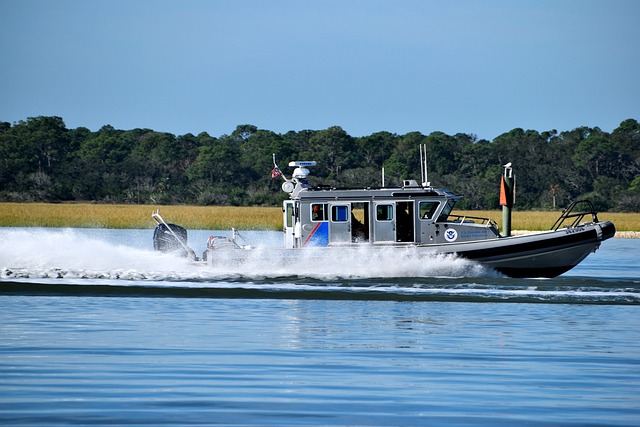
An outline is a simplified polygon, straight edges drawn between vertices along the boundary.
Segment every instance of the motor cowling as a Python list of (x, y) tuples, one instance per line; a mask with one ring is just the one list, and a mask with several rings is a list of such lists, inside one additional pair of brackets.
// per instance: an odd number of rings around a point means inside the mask
[(155, 250), (164, 253), (173, 253), (182, 257), (194, 257), (193, 252), (189, 249), (187, 244), (188, 238), (187, 231), (185, 228), (175, 224), (169, 224), (159, 223), (154, 231), (153, 240)]

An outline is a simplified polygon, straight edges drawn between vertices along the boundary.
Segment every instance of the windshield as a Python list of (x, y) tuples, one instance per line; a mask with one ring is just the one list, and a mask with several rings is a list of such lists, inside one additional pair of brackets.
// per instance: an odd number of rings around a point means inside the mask
[(454, 200), (448, 200), (445, 205), (439, 217), (438, 216), (438, 221), (446, 221), (453, 208), (455, 205), (456, 201)]

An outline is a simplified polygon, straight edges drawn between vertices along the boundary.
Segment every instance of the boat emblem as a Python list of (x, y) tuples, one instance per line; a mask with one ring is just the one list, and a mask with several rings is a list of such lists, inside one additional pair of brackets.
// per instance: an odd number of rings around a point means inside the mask
[(444, 234), (445, 239), (450, 242), (452, 242), (456, 240), (457, 238), (457, 231), (454, 229), (448, 229)]

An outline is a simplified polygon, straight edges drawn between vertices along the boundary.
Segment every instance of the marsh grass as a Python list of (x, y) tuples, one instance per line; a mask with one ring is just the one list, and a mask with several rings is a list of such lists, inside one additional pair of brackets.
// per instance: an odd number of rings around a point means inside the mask
[[(157, 208), (168, 222), (179, 224), (189, 229), (224, 230), (234, 227), (241, 229), (251, 229), (282, 230), (282, 209), (278, 207), (181, 206), (82, 204), (10, 203), (0, 203), (0, 226), (17, 227), (60, 227), (138, 229), (155, 228), (155, 223), (151, 218), (151, 212)], [(524, 230), (537, 231), (548, 230), (560, 214), (559, 212), (521, 211), (513, 211), (512, 228), (516, 230)], [(640, 231), (640, 213), (611, 213), (603, 212), (598, 215), (600, 220), (609, 220), (615, 224), (618, 231)], [(502, 227), (502, 213), (498, 210), (493, 211), (454, 211), (453, 214), (491, 218)]]
[(162, 216), (169, 222), (179, 224), (189, 229), (210, 229), (222, 230), (234, 227), (241, 229), (282, 229), (282, 208), (274, 207), (181, 206), (128, 205), (84, 204), (8, 203), (0, 203), (0, 226), (53, 227), (136, 229), (155, 228), (155, 223), (151, 217), (152, 210), (159, 209)]

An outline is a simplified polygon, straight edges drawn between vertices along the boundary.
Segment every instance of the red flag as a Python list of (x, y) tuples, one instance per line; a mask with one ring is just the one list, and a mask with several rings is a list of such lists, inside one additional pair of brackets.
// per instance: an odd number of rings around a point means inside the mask
[(276, 166), (272, 169), (271, 174), (271, 178), (274, 179), (280, 177), (282, 174), (278, 167)]
[(500, 200), (499, 204), (502, 206), (506, 206), (508, 205), (507, 198), (507, 191), (504, 176), (501, 177), (500, 190)]

